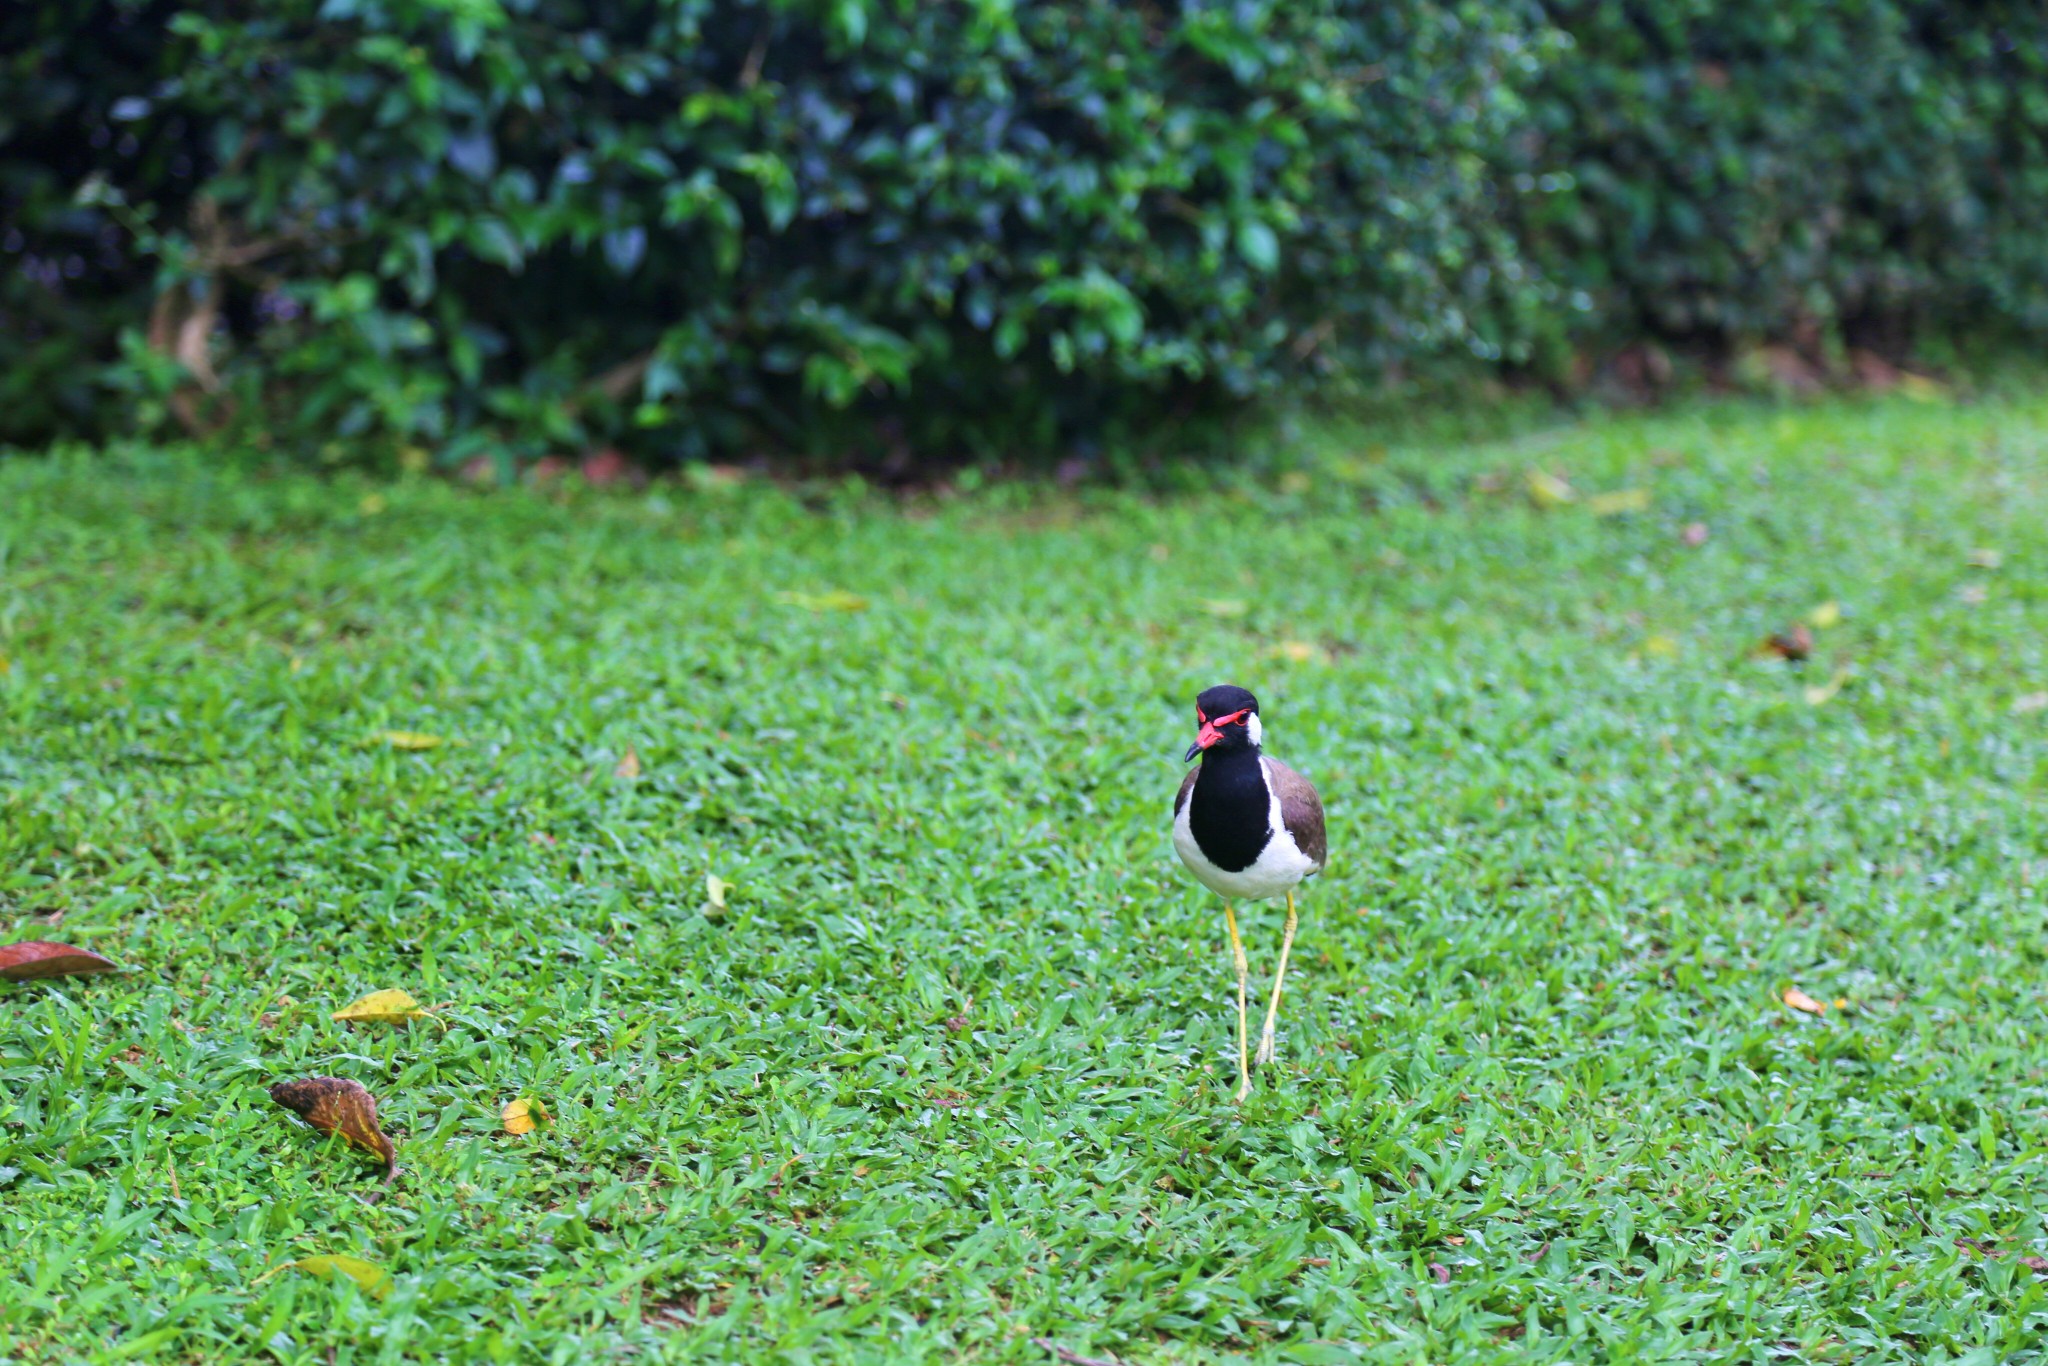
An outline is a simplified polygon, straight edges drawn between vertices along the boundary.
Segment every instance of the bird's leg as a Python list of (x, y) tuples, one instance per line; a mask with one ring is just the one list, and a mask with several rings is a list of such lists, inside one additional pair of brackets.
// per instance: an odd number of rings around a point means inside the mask
[(1225, 910), (1238, 981), (1238, 1068), (1240, 1075), (1240, 1086), (1234, 1100), (1241, 1104), (1247, 1097), (1250, 1087), (1248, 1060), (1248, 960), (1240, 937), (1233, 907), (1226, 901)]
[(1283, 937), (1283, 945), (1258, 1051), (1254, 1061), (1256, 1066), (1264, 1067), (1274, 1062), (1276, 1057), (1275, 1030), (1277, 1012), (1281, 999), (1289, 954), (1297, 926), (1297, 915), (1293, 891), (1287, 893), (1288, 908)]

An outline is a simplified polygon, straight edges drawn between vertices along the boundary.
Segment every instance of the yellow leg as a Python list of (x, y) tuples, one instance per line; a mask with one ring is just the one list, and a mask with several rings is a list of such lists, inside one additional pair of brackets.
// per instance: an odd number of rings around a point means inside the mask
[(1275, 1024), (1283, 989), (1289, 954), (1297, 926), (1297, 916), (1293, 891), (1287, 893), (1288, 909), (1278, 970), (1274, 982), (1257, 1055), (1254, 1060), (1255, 1065), (1263, 1067), (1275, 1061)]
[(1240, 1086), (1235, 1098), (1240, 1104), (1247, 1098), (1250, 1087), (1248, 1056), (1248, 961), (1241, 939), (1232, 906), (1226, 900), (1225, 911), (1238, 979), (1238, 1068), (1240, 1075)]

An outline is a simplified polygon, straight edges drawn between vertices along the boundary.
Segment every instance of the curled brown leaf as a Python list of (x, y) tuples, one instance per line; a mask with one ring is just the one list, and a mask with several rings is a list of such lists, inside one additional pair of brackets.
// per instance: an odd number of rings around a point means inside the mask
[(383, 1160), (386, 1166), (385, 1183), (389, 1183), (396, 1175), (395, 1147), (378, 1125), (376, 1100), (361, 1084), (345, 1078), (313, 1077), (276, 1083), (268, 1089), (270, 1097), (279, 1105), (292, 1111), (321, 1133), (341, 1136), (346, 1142)]
[(117, 965), (97, 953), (71, 946), (45, 941), (21, 941), (0, 946), (0, 980), (20, 981), (117, 971)]

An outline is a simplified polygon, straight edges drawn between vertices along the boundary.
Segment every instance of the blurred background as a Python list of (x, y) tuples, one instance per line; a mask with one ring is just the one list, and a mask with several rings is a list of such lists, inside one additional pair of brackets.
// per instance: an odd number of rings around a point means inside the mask
[(1895, 386), (1906, 367), (2039, 342), (2048, 317), (2048, 8), (2028, 0), (1638, 0), (1607, 2), (878, 3), (874, 0), (73, 0), (7, 6), (0, 27), (0, 443), (191, 435), (311, 464), (460, 471), (487, 481), (578, 463), (601, 472), (761, 461), (911, 480), (967, 463), (1114, 473), (1242, 444), (1240, 422), (1286, 404), (1473, 384), (1634, 398), (1690, 385)]

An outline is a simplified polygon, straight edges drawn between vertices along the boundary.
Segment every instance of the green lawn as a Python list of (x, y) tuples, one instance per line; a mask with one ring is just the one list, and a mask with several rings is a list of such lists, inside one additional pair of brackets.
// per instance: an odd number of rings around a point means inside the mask
[[(2047, 1152), (2048, 398), (1704, 407), (1459, 448), (1331, 446), (1326, 468), (1174, 499), (999, 487), (924, 503), (703, 481), (636, 495), (503, 493), (247, 477), (200, 458), (12, 459), (0, 474), (0, 939), (64, 939), (116, 957), (125, 974), (0, 988), (0, 1357), (9, 1360), (1052, 1362), (1033, 1338), (1130, 1361), (2043, 1361), (2048, 1322)], [(1277, 1069), (1235, 1108), (1233, 983), (1219, 908), (1174, 862), (1166, 822), (1199, 687), (1228, 679), (1259, 691), (1270, 749), (1318, 781), (1330, 811), (1333, 866), (1307, 890)], [(400, 1148), (396, 1183), (271, 1103), (270, 1082), (321, 1073), (367, 1084)], [(331, 1012), (385, 986), (437, 1007), (439, 1024), (344, 1026)], [(354, 1253), (390, 1270), (384, 1298), (300, 1271), (264, 1272), (316, 1253)], [(1756, 642), (1834, 600), (1805, 666), (1754, 656)], [(1277, 956), (1279, 909), (1250, 913), (1256, 992)], [(501, 1133), (502, 1104), (540, 1098), (556, 1123), (525, 1138)], [(1597, 515), (1593, 495), (1648, 489), (1648, 511)], [(1578, 501), (1543, 507), (1532, 470), (1569, 479)], [(1813, 1017), (1781, 1002), (1791, 985), (1835, 1007)], [(395, 749), (389, 730), (443, 737), (438, 749)]]

